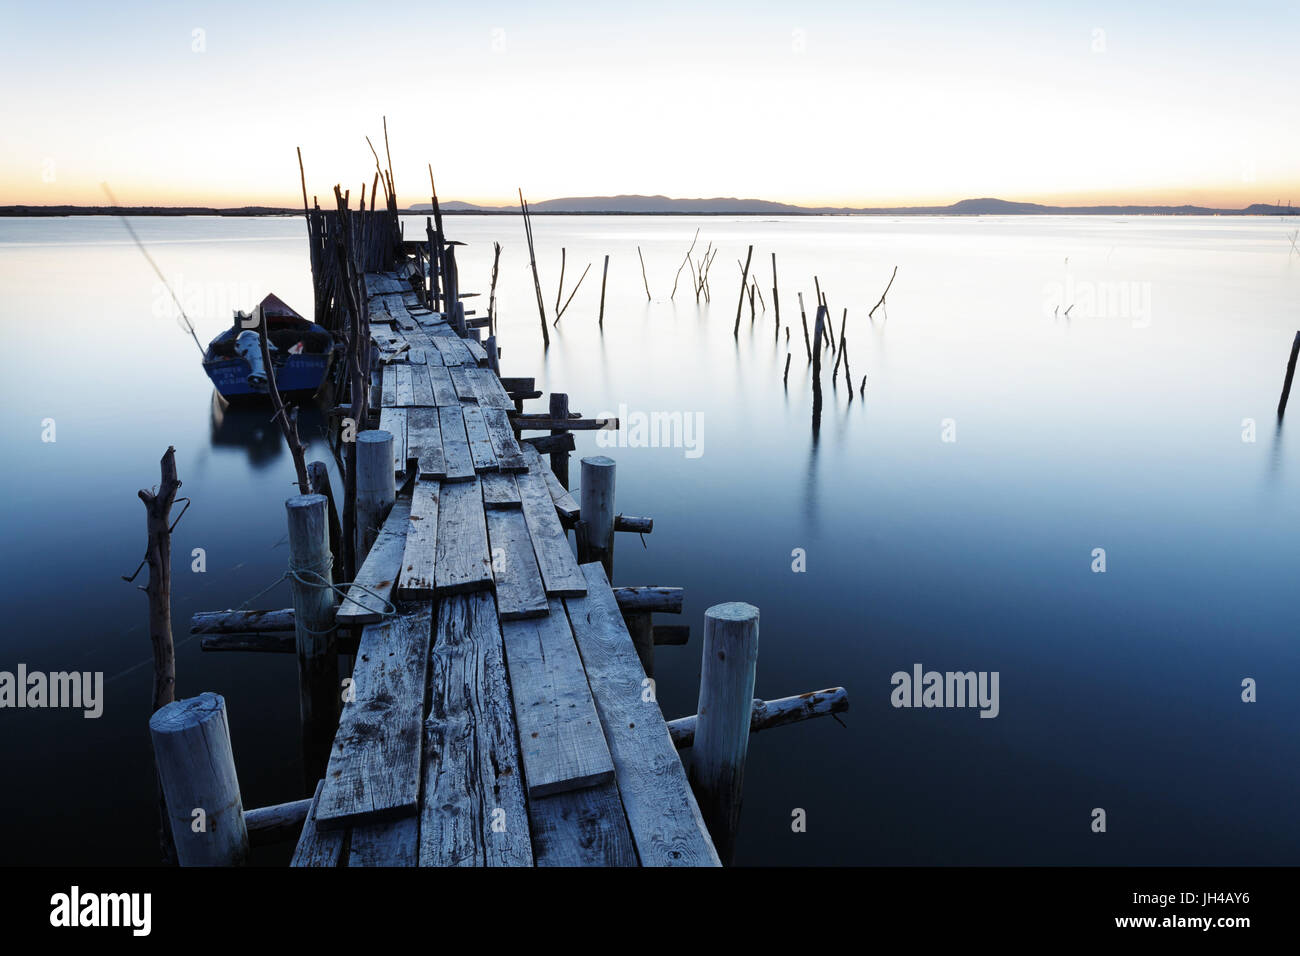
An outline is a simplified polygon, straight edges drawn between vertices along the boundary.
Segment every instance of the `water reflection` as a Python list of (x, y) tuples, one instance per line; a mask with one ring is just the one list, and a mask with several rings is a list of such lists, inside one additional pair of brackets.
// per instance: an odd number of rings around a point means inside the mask
[[(265, 469), (279, 459), (284, 452), (284, 439), (269, 407), (261, 404), (229, 404), (213, 389), (210, 400), (210, 441), (213, 448), (241, 448), (246, 451), (249, 464), (257, 469)], [(310, 401), (299, 404), (299, 433), (305, 442), (325, 433), (326, 422), (323, 411), (317, 403)]]

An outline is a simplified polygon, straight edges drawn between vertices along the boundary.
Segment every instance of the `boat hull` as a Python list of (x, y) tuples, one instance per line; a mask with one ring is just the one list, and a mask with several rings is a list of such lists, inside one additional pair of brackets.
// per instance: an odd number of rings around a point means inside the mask
[[(310, 395), (318, 391), (326, 377), (333, 357), (331, 352), (320, 354), (300, 354), (288, 356), (284, 366), (275, 368), (276, 386), (281, 395)], [(215, 358), (204, 362), (204, 369), (220, 395), (229, 402), (264, 399), (268, 393), (264, 390), (258, 390), (249, 384), (250, 366), (243, 358)]]

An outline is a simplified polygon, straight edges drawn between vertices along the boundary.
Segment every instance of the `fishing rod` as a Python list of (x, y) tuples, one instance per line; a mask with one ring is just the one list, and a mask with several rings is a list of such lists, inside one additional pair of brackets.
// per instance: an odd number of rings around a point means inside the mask
[[(203, 356), (207, 354), (197, 337), (193, 324), (189, 319), (181, 303), (160, 269), (132, 227), (125, 215), (119, 213), (118, 218), (126, 229), (135, 243), (173, 299), (179, 311), (182, 322), (181, 327), (188, 331)], [(120, 208), (113, 193), (106, 183), (101, 183), (102, 188), (108, 197), (112, 208), (116, 209)]]

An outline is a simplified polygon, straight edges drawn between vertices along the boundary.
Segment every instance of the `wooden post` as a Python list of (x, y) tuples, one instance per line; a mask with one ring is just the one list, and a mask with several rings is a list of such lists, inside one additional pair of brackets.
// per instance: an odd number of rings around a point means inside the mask
[(748, 745), (759, 642), (759, 609), (746, 603), (734, 602), (715, 605), (706, 611), (697, 723), (690, 775), (702, 814), (724, 865), (732, 863), (742, 800), (743, 778)]
[(814, 336), (812, 346), (813, 378), (815, 383), (819, 385), (821, 364), (821, 356), (824, 338), (825, 321), (825, 307), (818, 306), (815, 323)]
[[(145, 589), (149, 611), (149, 626), (154, 658), (154, 675), (151, 714), (175, 700), (175, 655), (171, 619), (170, 585), (171, 581), (171, 526), (170, 511), (181, 484), (177, 475), (174, 447), (169, 446), (160, 463), (160, 483), (156, 493), (141, 489), (137, 494), (146, 507), (147, 544), (144, 564), (148, 564), (149, 576)], [(167, 818), (166, 802), (163, 791), (159, 788), (160, 847), (164, 863), (174, 864), (176, 859)]]
[(587, 543), (590, 560), (599, 560), (603, 564), (608, 578), (613, 579), (615, 478), (615, 461), (605, 456), (594, 456), (581, 459), (580, 514), (587, 527)]
[(521, 213), (524, 224), (529, 251), (530, 265), (532, 271), (542, 333), (544, 348), (549, 348), (549, 335), (537, 266), (533, 237), (527, 203), (523, 198), (521, 188), (519, 193), (521, 208)]
[[(310, 786), (324, 775), (339, 714), (338, 662), (334, 621), (336, 595), (330, 586), (333, 582), (328, 545), (327, 500), (322, 494), (294, 496), (286, 501), (290, 555), (290, 583), (293, 599), (298, 665), (305, 779)], [(392, 468), (390, 455), (387, 464), (390, 473)]]
[[(569, 489), (569, 451), (555, 451), (550, 453), (551, 470), (564, 488)], [(551, 393), (549, 400), (549, 414), (554, 419), (562, 419), (567, 420), (569, 416), (569, 401), (567, 393)], [(550, 435), (561, 435), (566, 434), (568, 430), (558, 430), (552, 429)]]
[(394, 501), (396, 489), (393, 450), (394, 439), (390, 432), (379, 430), (361, 431), (357, 436), (356, 565), (359, 569), (381, 528)]
[(170, 703), (151, 716), (149, 723), (155, 758), (169, 811), (170, 830), (174, 839), (179, 863), (183, 866), (231, 866), (246, 863), (249, 843), (232, 750), (224, 698), (211, 692), (192, 698)]
[(748, 273), (750, 262), (752, 258), (753, 246), (749, 245), (746, 260), (742, 270), (742, 280), (733, 335), (738, 337), (740, 319), (746, 292), (748, 280)]
[(1284, 386), (1280, 399), (1277, 412), (1279, 420), (1283, 417), (1288, 400), (1297, 363), (1297, 358), (1300, 353), (1300, 331), (1297, 331), (1291, 350), (1284, 382)]
[(492, 334), (487, 337), (484, 343), (484, 349), (488, 357), (488, 367), (500, 378), (499, 355), (497, 345), (496, 335)]
[(776, 324), (776, 332), (779, 336), (780, 326), (779, 299), (776, 260), (776, 256), (774, 252), (772, 254), (773, 282), (772, 290), (774, 299), (774, 308)]
[(322, 494), (328, 499), (327, 512), (328, 516), (331, 554), (336, 568), (343, 568), (342, 532), (337, 509), (326, 464), (318, 460), (308, 464), (308, 475), (311, 493)]
[(654, 629), (651, 612), (631, 612), (623, 615), (630, 636), (647, 677), (654, 678)]
[(604, 267), (602, 277), (602, 285), (599, 315), (598, 326), (603, 329), (603, 316), (605, 300), (605, 294), (607, 277), (609, 260), (609, 256), (605, 254), (604, 261)]

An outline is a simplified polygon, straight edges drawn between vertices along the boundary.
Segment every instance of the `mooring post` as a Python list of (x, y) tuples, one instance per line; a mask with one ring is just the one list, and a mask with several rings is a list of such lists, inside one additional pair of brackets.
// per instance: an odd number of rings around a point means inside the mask
[(336, 567), (342, 567), (342, 533), (335, 499), (332, 490), (330, 478), (325, 462), (317, 460), (309, 463), (308, 474), (311, 492), (326, 495), (331, 553)]
[(207, 691), (197, 697), (171, 702), (152, 715), (149, 724), (154, 753), (165, 798), (178, 861), (183, 866), (231, 866), (246, 863), (249, 843), (230, 739), (224, 697)]
[(647, 677), (654, 678), (654, 629), (651, 612), (646, 611), (624, 613), (624, 620), (637, 653)]
[[(334, 622), (336, 595), (333, 589), (326, 510), (327, 500), (322, 494), (294, 496), (286, 501), (290, 554), (290, 585), (293, 599), (299, 682), (305, 777), (310, 785), (324, 775), (339, 714), (338, 662)], [(391, 455), (386, 465), (391, 472)]]
[(608, 578), (613, 579), (615, 482), (615, 461), (605, 456), (593, 456), (581, 459), (580, 514), (586, 525), (589, 560), (598, 560), (603, 564)]
[(1300, 331), (1297, 332), (1293, 342), (1286, 371), (1283, 390), (1280, 399), (1277, 412), (1279, 420), (1283, 417), (1288, 400), (1297, 363), (1297, 358), (1300, 353)]
[[(566, 491), (569, 487), (569, 452), (563, 450), (550, 453), (551, 469)], [(569, 419), (569, 399), (567, 393), (551, 393), (549, 400), (549, 413), (551, 418), (565, 420)], [(552, 429), (550, 435), (565, 435), (565, 430)]]
[(697, 724), (690, 776), (705, 821), (724, 865), (732, 862), (742, 801), (743, 779), (749, 736), (759, 642), (759, 609), (747, 603), (733, 602), (711, 606), (706, 612)]
[(396, 488), (393, 451), (394, 439), (390, 432), (382, 430), (367, 430), (357, 434), (356, 563), (359, 569), (380, 531), (395, 499)]

